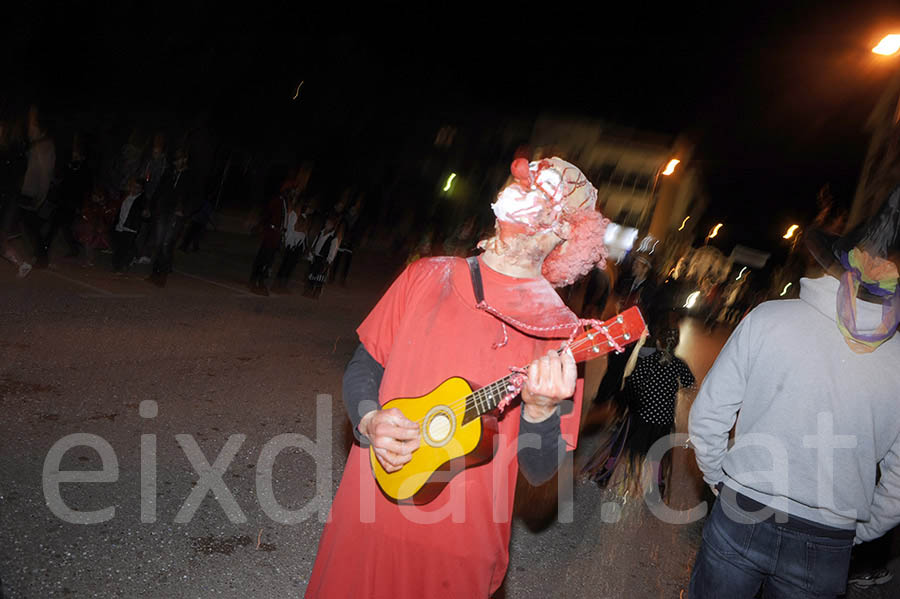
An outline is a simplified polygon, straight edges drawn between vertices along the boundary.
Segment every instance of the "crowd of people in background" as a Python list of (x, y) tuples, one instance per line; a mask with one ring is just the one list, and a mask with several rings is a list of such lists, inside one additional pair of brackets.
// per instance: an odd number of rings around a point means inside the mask
[[(112, 269), (120, 275), (136, 264), (152, 265), (151, 282), (164, 286), (167, 274), (172, 270), (175, 245), (182, 234), (185, 223), (194, 223), (205, 205), (192, 194), (188, 149), (185, 144), (170, 144), (163, 133), (157, 133), (147, 149), (133, 136), (115, 157), (92, 156), (83, 135), (76, 132), (70, 142), (62, 145), (71, 150), (62, 155), (57, 154), (58, 145), (38, 108), (30, 107), (24, 128), (19, 120), (10, 117), (0, 123), (0, 197), (3, 217), (0, 238), (3, 257), (16, 266), (18, 277), (26, 277), (33, 268), (48, 268), (54, 241), (61, 236), (69, 258), (80, 258), (83, 266), (93, 266), (99, 254), (109, 254)], [(27, 236), (22, 251), (12, 242), (23, 233)], [(194, 243), (195, 233), (184, 236), (185, 244)]]
[[(294, 172), (289, 173), (278, 194), (265, 207), (254, 229), (260, 237), (260, 245), (251, 269), (249, 287), (252, 292), (262, 295), (290, 292), (289, 284), (299, 264), (304, 264), (301, 277), (304, 296), (317, 299), (326, 283), (346, 284), (354, 251), (358, 246), (363, 229), (361, 215), (365, 194), (350, 187), (345, 188), (336, 202), (329, 206), (307, 190), (313, 164), (305, 162)], [(275, 265), (279, 253), (282, 259), (276, 270)], [(272, 279), (271, 289), (265, 282)]]
[[(101, 152), (84, 132), (76, 132), (64, 140), (57, 140), (39, 108), (32, 106), (19, 118), (0, 119), (0, 251), (22, 277), (50, 265), (52, 250), (92, 268), (102, 254), (115, 273), (142, 272), (149, 282), (163, 288), (175, 266), (176, 252), (197, 252), (206, 230), (216, 226), (214, 198), (201, 183), (204, 175), (192, 167), (190, 134), (158, 131), (147, 137), (134, 130), (120, 148)], [(289, 293), (295, 278), (306, 297), (318, 298), (327, 283), (344, 284), (369, 223), (363, 216), (367, 191), (348, 185), (339, 189), (313, 192), (309, 184), (315, 165), (310, 161), (302, 161), (285, 175), (279, 189), (259, 206), (252, 230), (259, 236), (259, 247), (249, 274), (248, 287), (254, 294)], [(490, 234), (489, 225), (477, 213), (435, 214), (424, 202), (414, 210), (388, 214), (391, 252), (411, 262), (420, 257), (439, 255), (468, 256), (476, 252), (478, 241)], [(747, 286), (699, 281), (705, 318), (710, 325), (721, 319), (734, 324), (748, 307)], [(654, 297), (659, 278), (636, 252), (617, 283), (634, 285), (633, 289), (616, 289), (627, 305), (640, 289), (645, 298)], [(582, 315), (600, 317), (611, 290), (609, 276), (597, 270), (588, 279)], [(668, 278), (660, 285), (661, 297), (676, 288), (680, 291), (685, 279)], [(648, 276), (638, 274), (643, 267)]]
[[(192, 168), (190, 135), (174, 135), (159, 130), (147, 141), (135, 130), (117, 152), (101, 152), (87, 142), (81, 131), (59, 144), (41, 111), (33, 105), (21, 118), (7, 115), (0, 123), (0, 254), (15, 267), (18, 278), (26, 277), (34, 269), (47, 268), (60, 257), (79, 261), (83, 267), (95, 267), (101, 255), (107, 255), (110, 268), (117, 274), (141, 271), (149, 282), (163, 288), (175, 266), (176, 252), (197, 252), (206, 230), (216, 226), (214, 200), (201, 184), (203, 175)], [(361, 217), (366, 193), (348, 185), (334, 200), (329, 193), (310, 193), (309, 183), (314, 163), (306, 161), (289, 171), (277, 193), (256, 212), (259, 216), (251, 230), (260, 236), (260, 246), (252, 266), (248, 283), (250, 290), (257, 294), (290, 293), (290, 281), (296, 276), (307, 297), (318, 298), (326, 282), (345, 285), (365, 228)]]

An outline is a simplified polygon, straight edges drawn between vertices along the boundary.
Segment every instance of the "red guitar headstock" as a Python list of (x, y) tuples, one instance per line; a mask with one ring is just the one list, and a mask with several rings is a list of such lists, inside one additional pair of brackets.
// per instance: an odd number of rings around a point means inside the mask
[(646, 325), (638, 307), (634, 306), (596, 326), (585, 326), (585, 330), (573, 339), (569, 347), (575, 358), (576, 362), (586, 361), (616, 350), (616, 342), (621, 348), (637, 341), (645, 329)]

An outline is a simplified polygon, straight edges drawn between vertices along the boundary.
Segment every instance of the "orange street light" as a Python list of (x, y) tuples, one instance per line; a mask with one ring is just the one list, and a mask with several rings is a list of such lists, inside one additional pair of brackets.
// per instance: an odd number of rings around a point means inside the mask
[(672, 174), (677, 166), (680, 162), (680, 160), (674, 158), (669, 161), (664, 169), (661, 174), (665, 176), (668, 176)]
[(685, 227), (687, 221), (691, 218), (690, 216), (686, 216), (683, 221), (681, 225), (678, 230), (678, 231), (682, 231)]
[(783, 239), (791, 239), (794, 235), (794, 233), (799, 229), (799, 225), (794, 224), (792, 225), (791, 225), (783, 236)]
[(900, 51), (900, 34), (889, 34), (884, 37), (872, 50), (873, 53), (885, 56), (890, 56)]
[(710, 230), (709, 234), (705, 237), (704, 245), (708, 244), (709, 240), (717, 236), (719, 229), (724, 226), (723, 223), (718, 223)]
[(678, 164), (680, 164), (680, 160), (676, 158), (671, 158), (664, 167), (660, 164), (655, 173), (653, 183), (650, 194), (650, 200), (648, 204), (641, 213), (638, 223), (639, 228), (643, 226), (644, 220), (647, 214), (651, 215), (655, 212), (657, 200), (656, 194), (659, 182), (660, 175), (669, 176), (673, 174)]

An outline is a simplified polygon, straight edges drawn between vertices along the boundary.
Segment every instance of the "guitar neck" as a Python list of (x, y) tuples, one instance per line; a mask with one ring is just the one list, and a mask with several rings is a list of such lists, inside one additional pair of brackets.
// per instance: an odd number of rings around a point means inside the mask
[[(577, 363), (595, 358), (614, 350), (621, 351), (622, 346), (635, 342), (646, 326), (637, 307), (633, 307), (602, 323), (592, 320), (586, 330), (572, 340), (568, 347)], [(465, 407), (464, 424), (496, 409), (506, 395), (515, 388), (511, 379), (516, 373), (512, 373), (474, 391), (465, 398)], [(562, 353), (563, 349), (557, 352)]]
[(509, 391), (512, 384), (512, 374), (510, 374), (474, 391), (465, 398), (466, 402), (466, 407), (464, 419), (464, 424), (492, 411), (497, 408), (503, 398)]

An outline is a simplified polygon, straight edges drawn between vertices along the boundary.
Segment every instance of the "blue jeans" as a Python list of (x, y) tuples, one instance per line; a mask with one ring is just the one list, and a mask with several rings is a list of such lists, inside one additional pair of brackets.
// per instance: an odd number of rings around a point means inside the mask
[(752, 599), (762, 587), (762, 599), (814, 599), (834, 598), (845, 590), (853, 539), (839, 539), (805, 533), (781, 526), (770, 521), (753, 522), (742, 512), (720, 498), (716, 502), (703, 530), (703, 541), (693, 568), (688, 595), (690, 599)]

